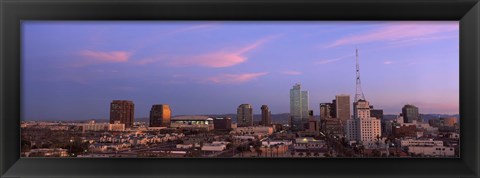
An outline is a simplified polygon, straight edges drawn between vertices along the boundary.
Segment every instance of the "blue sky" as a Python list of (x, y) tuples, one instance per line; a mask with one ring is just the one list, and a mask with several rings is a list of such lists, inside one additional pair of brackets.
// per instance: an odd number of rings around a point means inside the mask
[(168, 21), (119, 22), (59, 21), (27, 21), (22, 23), (22, 101), (22, 119), (75, 119), (108, 118), (110, 101), (116, 99), (134, 100), (135, 106), (135, 117), (147, 117), (152, 104), (170, 104), (173, 115), (194, 114), (216, 114), (235, 113), (239, 104), (248, 103), (253, 105), (255, 113), (260, 113), (261, 104), (267, 104), (273, 113), (289, 113), (289, 89), (296, 83), (302, 83), (302, 89), (309, 91), (310, 107), (317, 116), (320, 102), (331, 102), (336, 94), (350, 94), (353, 103), (355, 88), (355, 48), (359, 49), (362, 85), (365, 96), (375, 108), (383, 109), (386, 114), (398, 114), (404, 104), (416, 104), (422, 113), (438, 113), (455, 114), (459, 112), (459, 39), (458, 22), (235, 22), (207, 21), (178, 22)]

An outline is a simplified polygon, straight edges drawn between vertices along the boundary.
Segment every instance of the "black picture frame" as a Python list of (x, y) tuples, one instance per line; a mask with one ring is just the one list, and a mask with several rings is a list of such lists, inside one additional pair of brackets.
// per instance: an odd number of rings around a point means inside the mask
[[(7, 177), (479, 177), (480, 173), (479, 102), (480, 80), (480, 5), (477, 0), (258, 0), (98, 0), (0, 0), (0, 40), (1, 44), (0, 81), (0, 177)], [(320, 159), (258, 158), (252, 159), (236, 158), (210, 159), (192, 158), (169, 159), (129, 158), (125, 159), (111, 158), (68, 159), (56, 158), (20, 158), (20, 141), (21, 71), (21, 38), (20, 24), (22, 20), (276, 20), (403, 20), (451, 20), (460, 21), (460, 95), (461, 135), (460, 158), (439, 159), (427, 158), (414, 159), (410, 158), (326, 158)]]

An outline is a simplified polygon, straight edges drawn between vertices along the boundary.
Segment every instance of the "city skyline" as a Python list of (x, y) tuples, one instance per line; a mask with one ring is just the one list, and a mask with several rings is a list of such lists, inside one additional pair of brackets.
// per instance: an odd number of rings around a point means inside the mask
[(338, 94), (355, 95), (355, 48), (359, 48), (362, 82), (365, 98), (387, 114), (398, 114), (406, 103), (418, 106), (421, 113), (458, 114), (459, 61), (458, 56), (458, 22), (260, 22), (110, 22), (106, 23), (86, 22), (23, 22), (23, 90), (22, 115), (24, 120), (45, 119), (77, 119), (108, 118), (108, 103), (112, 100), (132, 100), (135, 104), (135, 117), (148, 117), (151, 105), (162, 103), (169, 104), (174, 115), (231, 114), (242, 103), (252, 104), (254, 114), (260, 113), (260, 106), (266, 104), (274, 114), (289, 113), (289, 98), (288, 89), (296, 83), (302, 83), (302, 89), (309, 92), (309, 108), (314, 110), (315, 115), (319, 114), (318, 105), (329, 101)]

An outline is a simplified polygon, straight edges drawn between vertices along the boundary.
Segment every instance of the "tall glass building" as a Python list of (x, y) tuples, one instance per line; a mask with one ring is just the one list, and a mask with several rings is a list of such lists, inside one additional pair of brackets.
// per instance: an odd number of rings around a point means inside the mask
[(308, 95), (308, 91), (301, 91), (301, 85), (297, 83), (290, 90), (290, 113), (292, 129), (295, 130), (299, 129), (303, 129), (304, 125), (308, 119), (308, 114), (309, 108), (308, 106), (309, 102)]

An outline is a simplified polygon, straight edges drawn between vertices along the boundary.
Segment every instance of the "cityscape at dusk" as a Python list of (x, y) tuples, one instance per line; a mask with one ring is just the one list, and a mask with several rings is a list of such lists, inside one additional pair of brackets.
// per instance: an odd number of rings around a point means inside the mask
[[(318, 114), (318, 103), (329, 101), (335, 94), (353, 94), (355, 90), (355, 48), (359, 49), (362, 72), (363, 89), (367, 98), (372, 100), (389, 114), (398, 114), (400, 107), (407, 103), (421, 107), (423, 113), (458, 114), (459, 92), (459, 43), (458, 22), (214, 22), (61, 22), (27, 21), (22, 24), (23, 36), (23, 79), (22, 112), (24, 120), (64, 120), (107, 119), (109, 115), (107, 102), (117, 99), (135, 100), (136, 110), (135, 117), (147, 117), (151, 105), (157, 103), (168, 103), (174, 111), (174, 115), (201, 114), (233, 114), (238, 104), (247, 103), (257, 106), (268, 104), (273, 114), (289, 113), (289, 97), (285, 90), (295, 83), (301, 83), (303, 88), (310, 91), (310, 107)], [(254, 114), (260, 114), (260, 107), (254, 107)]]
[(407, 22), (240, 22), (206, 21), (176, 22), (171, 21), (115, 22), (73, 21), (27, 21), (22, 23), (22, 157), (459, 157), (459, 151), (459, 23), (454, 21), (434, 22)]

